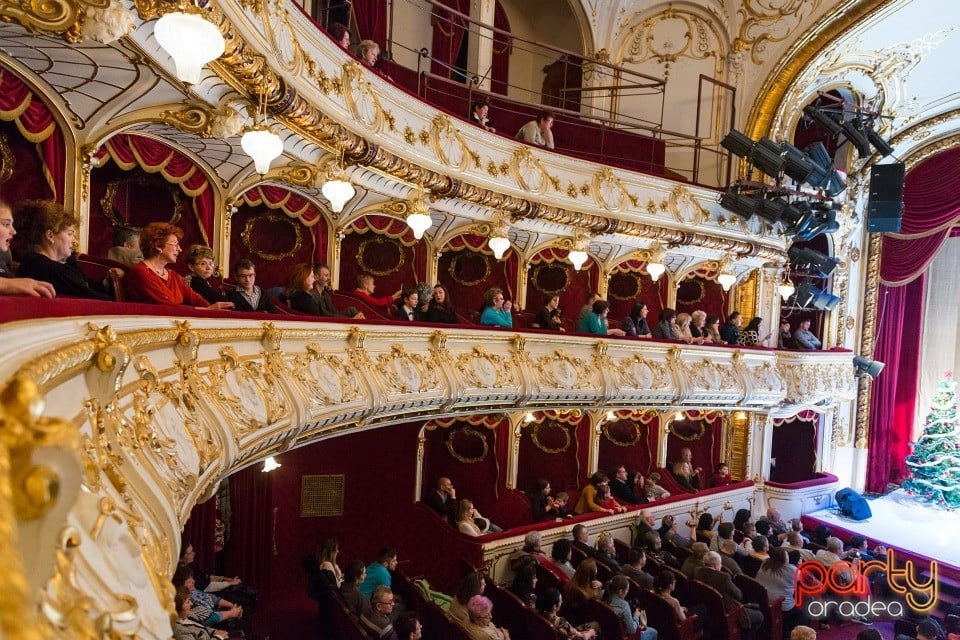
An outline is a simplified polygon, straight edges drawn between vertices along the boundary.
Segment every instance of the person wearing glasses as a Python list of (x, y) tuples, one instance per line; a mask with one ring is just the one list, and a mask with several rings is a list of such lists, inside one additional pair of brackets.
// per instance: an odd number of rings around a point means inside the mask
[(243, 258), (234, 265), (234, 276), (237, 282), (236, 288), (228, 294), (228, 300), (234, 304), (234, 309), (238, 311), (276, 313), (276, 307), (271, 298), (262, 291), (260, 287), (255, 284), (256, 278), (255, 266), (252, 261)]
[(217, 302), (225, 302), (229, 300), (209, 283), (209, 279), (214, 273), (216, 266), (212, 249), (205, 245), (193, 244), (188, 251), (187, 264), (190, 274), (186, 276), (185, 280), (189, 286), (211, 304)]
[(383, 640), (398, 640), (398, 636), (391, 621), (391, 616), (394, 610), (395, 598), (390, 586), (380, 585), (373, 592), (370, 609), (363, 613), (360, 618), (361, 624), (371, 637)]
[(505, 628), (495, 626), (492, 621), (492, 604), (491, 600), (482, 595), (475, 595), (469, 601), (467, 607), (470, 622), (466, 628), (471, 638), (475, 640), (509, 640), (510, 636)]
[(233, 302), (216, 302), (211, 304), (189, 287), (182, 276), (167, 267), (174, 264), (181, 252), (180, 241), (184, 235), (182, 229), (168, 223), (154, 222), (145, 226), (141, 233), (141, 245), (145, 258), (128, 272), (124, 279), (127, 297), (129, 301), (169, 305), (184, 305), (215, 310), (233, 309)]

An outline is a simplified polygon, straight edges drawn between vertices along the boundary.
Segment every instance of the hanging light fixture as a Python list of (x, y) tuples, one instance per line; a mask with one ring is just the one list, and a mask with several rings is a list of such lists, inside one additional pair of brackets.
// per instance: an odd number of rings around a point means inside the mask
[(729, 291), (737, 279), (737, 278), (729, 261), (725, 258), (719, 262), (718, 270), (720, 272), (716, 279), (721, 285), (724, 291)]
[(795, 287), (790, 276), (789, 265), (787, 265), (781, 272), (781, 278), (777, 288), (778, 292), (781, 297), (783, 302), (786, 302), (795, 292)]
[(279, 468), (283, 465), (277, 462), (273, 456), (270, 456), (264, 460), (262, 472), (267, 473)]
[(325, 181), (321, 188), (321, 193), (329, 202), (332, 213), (341, 213), (346, 203), (356, 195), (356, 190), (346, 177), (343, 166), (344, 151), (342, 145), (338, 140), (337, 149), (337, 161), (334, 165), (328, 164)]
[(509, 233), (509, 227), (502, 218), (498, 218), (492, 227), (488, 241), (488, 246), (493, 252), (496, 259), (498, 260), (502, 259), (506, 251), (510, 248)]
[(568, 258), (578, 272), (588, 259), (589, 241), (578, 231), (576, 235), (571, 241), (571, 248), (568, 254)]
[(421, 183), (418, 187), (416, 195), (408, 201), (409, 211), (406, 217), (406, 222), (412, 231), (416, 239), (422, 239), (424, 234), (432, 225), (432, 219), (424, 198), (424, 191)]
[(530, 423), (535, 421), (535, 417), (533, 413), (534, 412), (527, 412), (524, 418), (524, 422), (526, 423)]
[(187, 84), (194, 84), (199, 81), (202, 68), (207, 63), (220, 57), (225, 49), (225, 40), (218, 27), (204, 18), (200, 9), (191, 3), (184, 1), (179, 4), (178, 10), (163, 15), (155, 24), (154, 35), (159, 45), (173, 58), (178, 79)]
[(258, 103), (255, 108), (254, 115), (254, 125), (244, 128), (241, 140), (241, 148), (254, 160), (255, 170), (261, 175), (265, 175), (269, 170), (272, 161), (281, 155), (283, 151), (283, 142), (281, 137), (270, 127), (266, 123), (267, 78), (264, 74), (264, 80), (259, 95)]
[(661, 246), (657, 245), (648, 251), (648, 259), (646, 269), (651, 278), (655, 283), (662, 276), (666, 269), (665, 260), (665, 252)]

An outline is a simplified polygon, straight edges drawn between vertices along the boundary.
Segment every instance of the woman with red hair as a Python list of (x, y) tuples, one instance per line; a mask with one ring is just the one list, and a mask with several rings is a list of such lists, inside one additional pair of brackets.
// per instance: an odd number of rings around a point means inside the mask
[(218, 302), (211, 304), (187, 285), (183, 277), (168, 268), (169, 264), (174, 264), (181, 252), (180, 240), (184, 237), (183, 231), (178, 227), (167, 223), (155, 222), (145, 226), (141, 233), (141, 244), (144, 260), (131, 269), (125, 278), (127, 299), (131, 301), (170, 305), (184, 305), (215, 310), (233, 309), (233, 302)]

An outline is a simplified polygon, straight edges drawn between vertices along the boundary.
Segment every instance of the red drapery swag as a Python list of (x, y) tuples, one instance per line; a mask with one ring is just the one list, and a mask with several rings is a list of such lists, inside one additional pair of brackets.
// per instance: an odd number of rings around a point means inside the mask
[(113, 159), (124, 171), (138, 166), (148, 173), (159, 173), (168, 181), (179, 185), (182, 191), (192, 198), (194, 211), (199, 223), (204, 242), (209, 245), (212, 237), (215, 213), (213, 191), (210, 187), (206, 176), (190, 159), (155, 140), (134, 135), (119, 134), (106, 141), (101, 149), (95, 154), (95, 158), (104, 161), (108, 158)]
[(904, 477), (904, 459), (910, 452), (910, 440), (914, 431), (916, 403), (919, 380), (920, 352), (926, 270), (954, 226), (960, 222), (960, 195), (955, 186), (960, 177), (960, 148), (954, 148), (931, 157), (914, 168), (906, 177), (904, 192), (904, 214), (900, 233), (883, 235), (877, 310), (877, 338), (873, 358), (886, 364), (883, 374), (873, 382), (870, 405), (869, 456), (866, 484), (867, 491), (883, 492), (888, 482), (898, 482)]
[(304, 197), (282, 187), (266, 185), (260, 185), (250, 189), (244, 193), (242, 197), (247, 204), (254, 207), (263, 204), (271, 209), (283, 211), (287, 215), (293, 218), (298, 218), (304, 226), (310, 227), (314, 236), (315, 248), (313, 259), (316, 262), (324, 262), (326, 254), (327, 240), (327, 225), (319, 208)]
[[(456, 63), (462, 44), (467, 32), (467, 24), (466, 20), (440, 8), (434, 7), (431, 18), (432, 32), (431, 55), (431, 73), (446, 78), (452, 78), (452, 68)], [(458, 12), (469, 15), (470, 9), (469, 0), (441, 0), (444, 5)]]
[(353, 0), (353, 7), (359, 33), (361, 39), (367, 39), (375, 41), (383, 48), (386, 42), (387, 20), (387, 3), (382, 0)]
[[(491, 77), (492, 79), (491, 88), (493, 92), (506, 96), (508, 92), (509, 70), (510, 57), (512, 50), (512, 41), (508, 36), (495, 32), (493, 40), (493, 53)], [(494, 27), (506, 32), (510, 32), (510, 25), (507, 15), (500, 2), (495, 2)]]
[(240, 575), (245, 583), (259, 586), (269, 584), (271, 561), (278, 553), (275, 544), (275, 531), (277, 514), (273, 504), (271, 489), (271, 473), (262, 473), (260, 465), (253, 465), (229, 476), (232, 512), (232, 539), (227, 548), (229, 575)]
[(37, 145), (37, 150), (43, 164), (45, 177), (57, 202), (62, 204), (64, 200), (66, 161), (65, 141), (54, 120), (52, 113), (44, 103), (36, 97), (27, 85), (9, 70), (0, 68), (0, 119), (14, 122), (24, 137)]

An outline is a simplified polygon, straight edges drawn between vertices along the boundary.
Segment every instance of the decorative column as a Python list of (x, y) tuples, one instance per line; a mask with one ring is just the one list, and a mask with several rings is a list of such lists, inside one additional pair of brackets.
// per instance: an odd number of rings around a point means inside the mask
[(603, 300), (607, 300), (611, 276), (612, 275), (610, 271), (599, 266), (598, 267), (600, 271), (598, 282), (598, 292)]
[(427, 246), (430, 253), (428, 257), (427, 264), (426, 282), (430, 283), (432, 285), (439, 282), (438, 276), (439, 270), (439, 261), (443, 254), (443, 251), (435, 250), (432, 245), (428, 244)]
[(339, 281), (340, 273), (339, 268), (340, 262), (341, 246), (345, 235), (341, 229), (335, 226), (331, 226), (327, 241), (327, 263), (330, 268), (331, 274), (331, 280), (330, 285), (331, 289), (335, 290), (339, 289)]
[[(476, 25), (469, 25), (468, 42), (468, 69), (477, 75), (480, 80), (478, 87), (486, 91), (490, 91), (491, 83), (493, 52), (493, 30), (480, 28)], [(495, 0), (475, 0), (471, 3), (470, 16), (477, 22), (488, 25), (493, 25), (495, 20)]]
[(418, 432), (417, 441), (417, 451), (415, 465), (415, 475), (414, 494), (413, 498), (415, 503), (421, 500), (421, 488), (423, 485), (423, 467), (425, 458), (426, 426), (426, 422)]
[(521, 430), (525, 422), (526, 412), (511, 412), (506, 415), (509, 425), (509, 443), (507, 455), (505, 485), (509, 489), (515, 489), (517, 484), (518, 467), (519, 459), (519, 450), (521, 435)]
[(230, 239), (232, 227), (232, 217), (239, 211), (238, 206), (239, 202), (235, 200), (227, 204), (224, 208), (224, 216), (222, 216), (222, 224), (217, 228), (217, 224), (215, 221), (215, 233), (219, 230), (218, 240), (220, 251), (220, 261), (219, 261), (221, 277), (228, 277), (230, 273), (230, 266), (231, 254)]
[(603, 423), (606, 418), (606, 411), (588, 411), (587, 413), (590, 425), (590, 436), (588, 444), (587, 461), (587, 477), (598, 471), (599, 465), (599, 447), (602, 427)]
[(90, 218), (90, 203), (91, 177), (93, 166), (93, 160), (92, 155), (94, 151), (91, 145), (80, 147), (74, 146), (69, 136), (64, 136), (67, 143), (66, 153), (68, 157), (73, 152), (75, 160), (67, 165), (64, 188), (64, 208), (68, 211), (74, 211), (79, 218), (80, 224), (77, 230), (81, 253), (86, 253), (89, 248)]
[(524, 260), (518, 252), (518, 262), (520, 262), (520, 267), (517, 272), (518, 276), (518, 282), (516, 282), (516, 293), (517, 301), (520, 301), (521, 309), (526, 309), (529, 307), (527, 297), (527, 286), (529, 270), (530, 266), (528, 261)]
[(656, 459), (656, 466), (664, 469), (667, 465), (667, 444), (669, 432), (668, 427), (668, 422), (672, 420), (674, 416), (672, 411), (667, 410), (659, 412), (658, 416), (658, 429)]
[[(676, 308), (677, 294), (677, 290), (680, 282), (673, 273), (672, 274), (669, 270), (661, 277), (666, 278), (666, 300), (665, 304), (667, 308)], [(658, 321), (658, 319), (654, 317), (653, 321)]]

